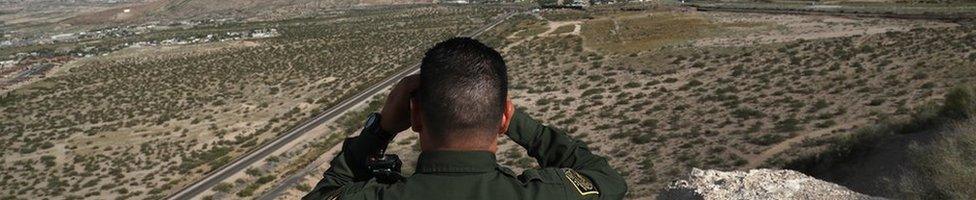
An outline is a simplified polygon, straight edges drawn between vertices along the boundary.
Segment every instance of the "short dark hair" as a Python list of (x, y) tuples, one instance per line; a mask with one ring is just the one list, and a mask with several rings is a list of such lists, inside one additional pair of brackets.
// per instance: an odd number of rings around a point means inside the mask
[[(500, 123), (500, 119), (504, 112), (508, 88), (507, 67), (502, 57), (498, 52), (476, 40), (469, 38), (457, 37), (439, 43), (426, 52), (421, 64), (421, 76), (420, 88), (417, 94), (423, 111), (424, 122), (427, 132), (443, 139), (459, 137), (468, 138), (472, 136), (450, 135), (446, 134), (460, 131), (486, 133), (493, 133)], [(494, 138), (495, 134), (489, 135), (480, 135)]]

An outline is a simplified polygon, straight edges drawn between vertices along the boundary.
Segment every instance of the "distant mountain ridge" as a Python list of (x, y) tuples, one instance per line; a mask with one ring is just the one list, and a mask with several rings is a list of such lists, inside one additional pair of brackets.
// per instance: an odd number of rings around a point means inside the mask
[[(130, 1), (111, 8), (87, 13), (83, 13), (64, 21), (69, 24), (86, 24), (142, 22), (151, 21), (170, 21), (179, 20), (233, 18), (244, 19), (273, 19), (288, 18), (316, 13), (325, 10), (360, 5), (377, 5), (423, 3), (428, 3), (432, 0), (151, 0), (149, 1)], [(105, 0), (99, 0), (98, 2), (110, 2)]]

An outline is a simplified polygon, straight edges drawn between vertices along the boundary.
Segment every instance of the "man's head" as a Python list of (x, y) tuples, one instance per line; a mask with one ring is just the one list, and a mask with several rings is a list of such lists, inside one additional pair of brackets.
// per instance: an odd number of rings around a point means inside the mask
[(427, 52), (421, 63), (420, 84), (413, 102), (413, 129), (421, 133), (422, 147), (426, 150), (446, 149), (463, 150), (475, 150), (479, 149), (494, 150), (496, 137), (505, 132), (511, 115), (510, 102), (507, 97), (507, 68), (501, 55), (496, 51), (473, 39), (467, 38), (453, 38), (436, 45)]

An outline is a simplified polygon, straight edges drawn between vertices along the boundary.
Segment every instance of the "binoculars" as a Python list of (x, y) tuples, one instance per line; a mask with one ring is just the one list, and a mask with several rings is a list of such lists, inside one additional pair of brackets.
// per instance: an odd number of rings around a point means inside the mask
[(398, 156), (394, 154), (379, 154), (370, 157), (367, 161), (367, 166), (371, 173), (379, 182), (384, 183), (393, 183), (404, 178), (400, 173), (401, 171), (402, 163)]

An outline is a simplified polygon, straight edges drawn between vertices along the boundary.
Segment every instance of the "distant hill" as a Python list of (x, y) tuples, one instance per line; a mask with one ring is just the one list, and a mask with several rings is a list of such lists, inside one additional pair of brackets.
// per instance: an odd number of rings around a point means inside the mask
[(359, 4), (358, 0), (329, 0), (325, 1), (319, 0), (157, 0), (142, 3), (119, 6), (109, 9), (89, 13), (81, 14), (67, 20), (68, 24), (88, 24), (110, 22), (133, 22), (217, 18), (277, 18), (293, 16), (298, 16), (319, 10)]

